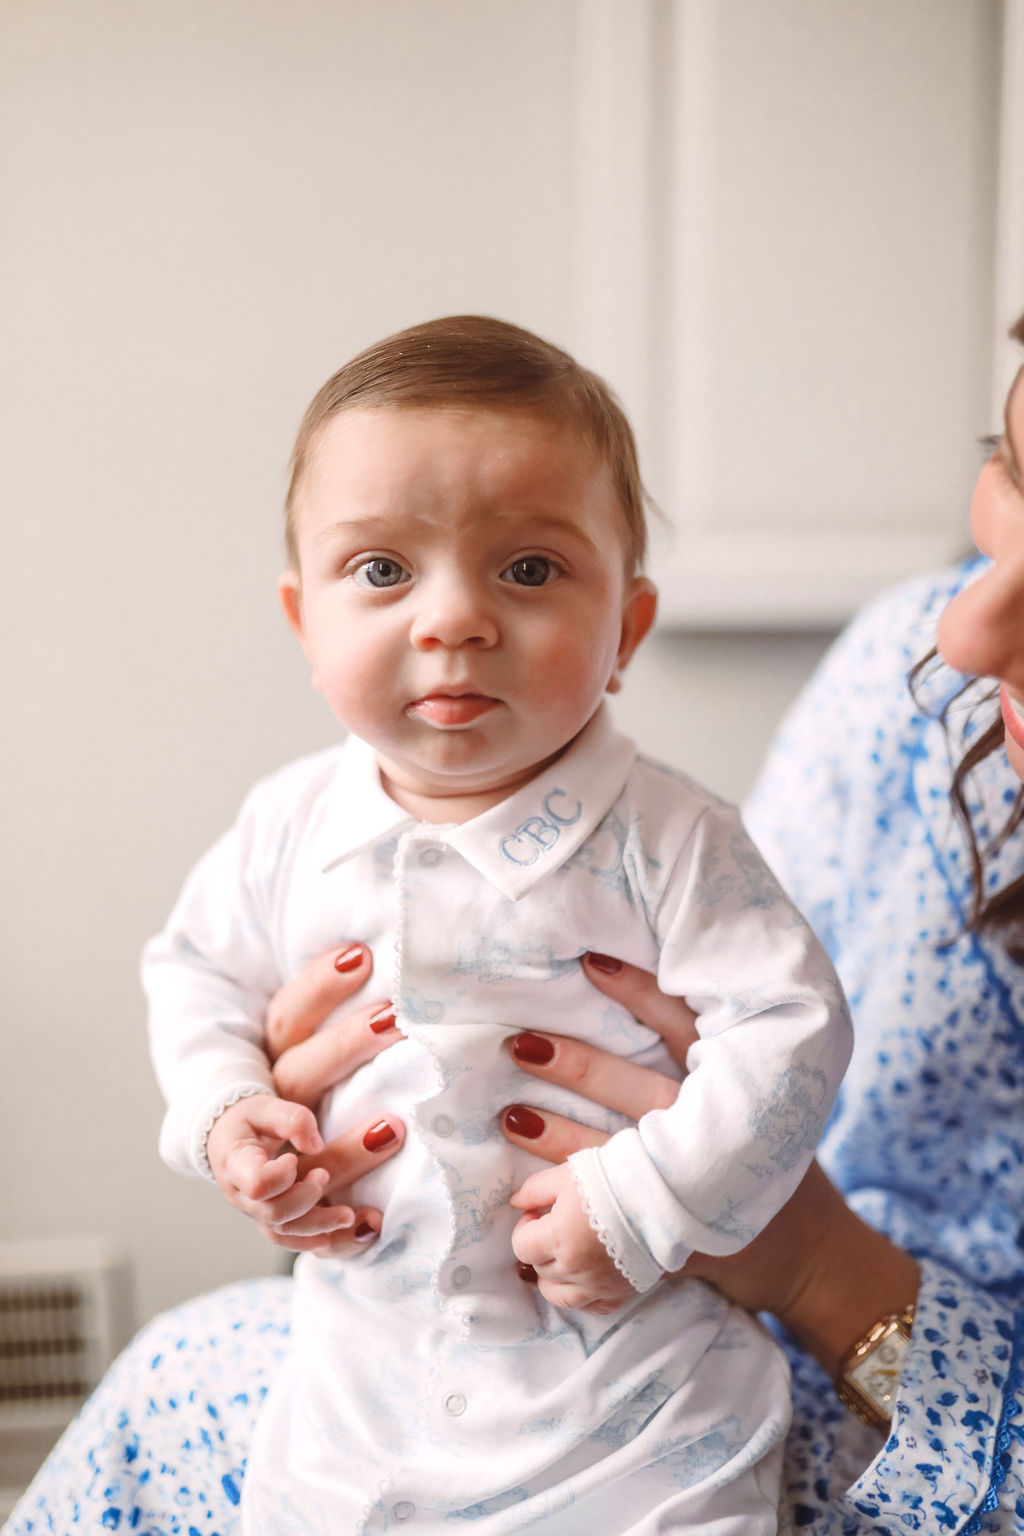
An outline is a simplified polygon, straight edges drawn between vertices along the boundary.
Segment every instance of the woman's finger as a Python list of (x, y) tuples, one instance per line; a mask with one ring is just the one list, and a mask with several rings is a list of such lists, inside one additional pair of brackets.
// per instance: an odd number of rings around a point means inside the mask
[(372, 970), (372, 956), (366, 945), (359, 943), (340, 944), (310, 962), (275, 994), (269, 1005), (266, 1023), (266, 1047), (272, 1062), (285, 1050), (312, 1035), (331, 1013), (364, 985)]
[(545, 1111), (541, 1112), (525, 1105), (508, 1106), (501, 1116), (501, 1128), (511, 1142), (554, 1164), (560, 1164), (573, 1152), (602, 1145), (609, 1139), (607, 1134), (580, 1124), (570, 1119)]
[(399, 1151), (405, 1139), (405, 1128), (402, 1121), (393, 1116), (384, 1117), (377, 1115), (337, 1137), (314, 1157), (300, 1159), (299, 1170), (304, 1173), (313, 1168), (326, 1169), (329, 1176), (324, 1198), (331, 1200), (339, 1198), (347, 1187)]
[(656, 978), (649, 973), (610, 956), (589, 952), (580, 957), (586, 976), (596, 987), (621, 1005), (639, 1021), (661, 1035), (672, 1057), (683, 1068), (688, 1050), (697, 1039), (696, 1014), (681, 998), (669, 997), (659, 989)]
[(316, 1105), (328, 1089), (349, 1076), (360, 1066), (403, 1038), (396, 1027), (394, 1011), (389, 1002), (377, 1002), (355, 1010), (287, 1049), (278, 1056), (273, 1068), (275, 1089), (282, 1098), (309, 1106)]
[(579, 1040), (531, 1031), (512, 1037), (508, 1045), (513, 1060), (527, 1073), (570, 1089), (586, 1099), (636, 1119), (653, 1109), (670, 1107), (680, 1092), (678, 1082), (653, 1069), (644, 1067)]

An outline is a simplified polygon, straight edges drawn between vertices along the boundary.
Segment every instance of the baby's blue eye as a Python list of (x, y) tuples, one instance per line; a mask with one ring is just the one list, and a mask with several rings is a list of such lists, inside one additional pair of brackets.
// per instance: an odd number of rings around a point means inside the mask
[(399, 584), (408, 578), (408, 574), (398, 561), (387, 557), (376, 557), (361, 563), (353, 573), (355, 580), (361, 585), (374, 589), (388, 588)]
[(502, 574), (502, 579), (518, 585), (530, 587), (541, 587), (558, 576), (559, 570), (553, 561), (545, 557), (532, 556), (522, 558), (512, 563)]

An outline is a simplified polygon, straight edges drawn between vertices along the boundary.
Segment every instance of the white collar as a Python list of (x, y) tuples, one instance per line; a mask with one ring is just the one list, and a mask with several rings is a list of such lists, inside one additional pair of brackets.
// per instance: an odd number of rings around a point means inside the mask
[[(637, 752), (633, 743), (615, 729), (608, 707), (603, 703), (562, 757), (507, 799), (461, 825), (419, 823), (425, 835), (452, 848), (511, 900), (518, 900), (540, 880), (561, 867), (585, 841), (620, 794)], [(316, 835), (318, 861), (325, 873), (388, 835), (417, 825), (414, 819), (384, 792), (373, 749), (352, 735), (343, 748), (321, 826)]]

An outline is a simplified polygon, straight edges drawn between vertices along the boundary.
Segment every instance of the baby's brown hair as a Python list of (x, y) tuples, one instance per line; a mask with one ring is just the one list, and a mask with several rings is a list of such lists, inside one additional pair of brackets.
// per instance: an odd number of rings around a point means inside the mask
[(286, 500), (286, 545), (289, 563), (297, 570), (296, 501), (312, 447), (321, 428), (342, 410), (393, 407), (447, 407), (491, 410), (522, 409), (560, 421), (590, 442), (599, 460), (608, 467), (623, 514), (627, 570), (632, 574), (641, 568), (646, 549), (645, 493), (640, 476), (636, 446), (631, 427), (614, 393), (599, 376), (581, 366), (568, 354), (524, 328), (493, 318), (469, 315), (442, 318), (408, 328), (370, 346), (341, 367), (317, 392), (302, 418), (290, 462), (290, 479)]

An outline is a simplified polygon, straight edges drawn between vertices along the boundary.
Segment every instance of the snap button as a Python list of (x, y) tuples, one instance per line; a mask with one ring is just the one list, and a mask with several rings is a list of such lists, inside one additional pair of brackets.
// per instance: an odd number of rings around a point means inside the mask
[(460, 1289), (465, 1287), (469, 1282), (471, 1278), (471, 1271), (469, 1267), (465, 1265), (460, 1265), (454, 1271), (451, 1278), (453, 1286)]
[(465, 1397), (460, 1393), (456, 1392), (448, 1395), (444, 1401), (444, 1407), (446, 1412), (452, 1416), (460, 1416), (465, 1410), (467, 1405)]
[(399, 1501), (392, 1506), (391, 1513), (394, 1520), (399, 1523), (407, 1521), (415, 1514), (415, 1507), (410, 1501)]
[(432, 1129), (437, 1136), (444, 1138), (448, 1138), (453, 1134), (455, 1127), (455, 1123), (449, 1116), (441, 1114), (435, 1117), (432, 1122)]
[(419, 861), (422, 866), (429, 867), (435, 866), (443, 859), (443, 850), (434, 846), (423, 849), (419, 854)]

